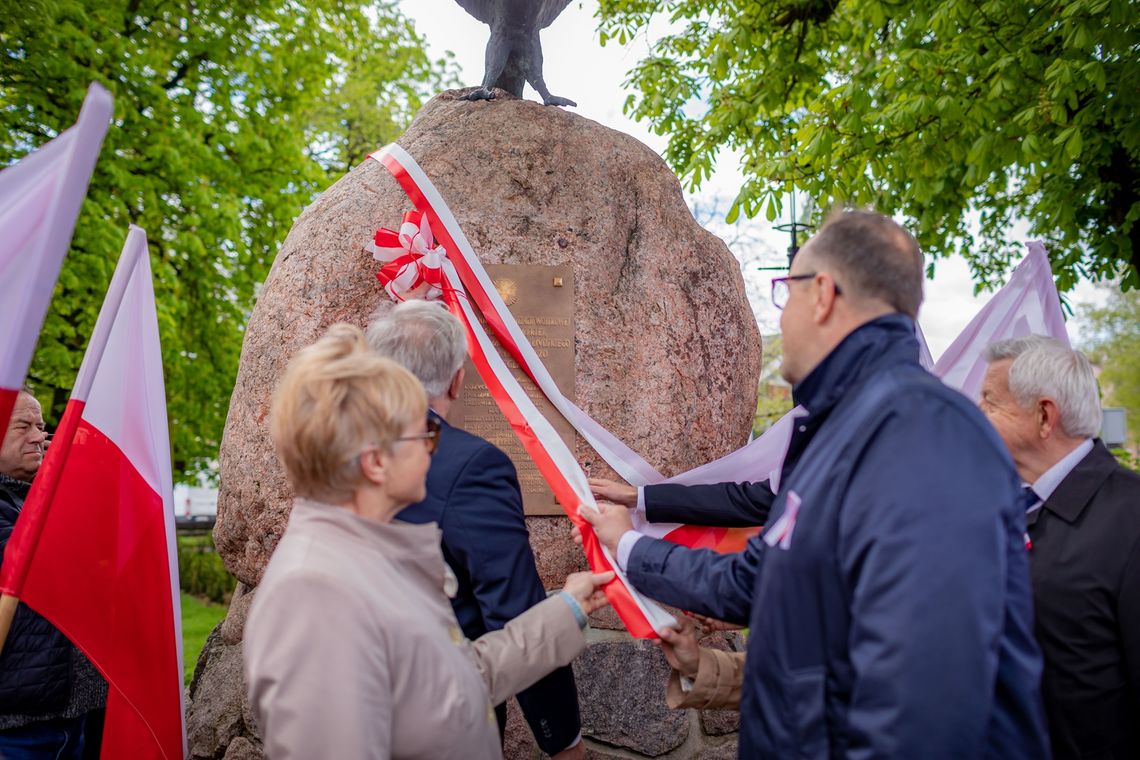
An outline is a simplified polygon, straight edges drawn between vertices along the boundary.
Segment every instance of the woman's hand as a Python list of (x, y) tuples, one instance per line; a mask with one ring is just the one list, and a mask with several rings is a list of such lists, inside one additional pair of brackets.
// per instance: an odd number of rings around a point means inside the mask
[(684, 676), (691, 679), (695, 678), (699, 669), (700, 651), (697, 641), (695, 624), (691, 618), (680, 616), (680, 629), (668, 627), (659, 631), (661, 648), (670, 666)]
[(567, 576), (563, 589), (575, 599), (587, 615), (609, 603), (601, 588), (614, 579), (615, 573), (611, 571), (600, 573), (593, 573), (586, 571), (571, 574)]

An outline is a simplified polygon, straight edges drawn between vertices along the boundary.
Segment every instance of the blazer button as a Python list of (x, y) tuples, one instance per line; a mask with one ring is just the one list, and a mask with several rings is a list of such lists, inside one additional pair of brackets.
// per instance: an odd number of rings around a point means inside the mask
[(464, 638), (460, 629), (456, 626), (449, 626), (449, 633), (453, 643), (458, 645)]

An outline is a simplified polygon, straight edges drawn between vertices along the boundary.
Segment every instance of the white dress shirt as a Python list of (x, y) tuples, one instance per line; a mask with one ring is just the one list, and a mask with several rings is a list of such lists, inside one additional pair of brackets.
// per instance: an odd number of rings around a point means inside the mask
[(1081, 461), (1092, 451), (1093, 445), (1092, 439), (1086, 439), (1044, 473), (1032, 484), (1032, 489), (1039, 500), (1027, 509), (1027, 514), (1038, 510), (1076, 466)]

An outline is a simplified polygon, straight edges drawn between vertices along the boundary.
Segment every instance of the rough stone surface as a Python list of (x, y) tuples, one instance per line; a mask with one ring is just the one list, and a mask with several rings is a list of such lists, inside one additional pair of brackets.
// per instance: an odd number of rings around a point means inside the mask
[(211, 759), (229, 757), (227, 748), (246, 731), (243, 717), (244, 685), (240, 644), (227, 644), (221, 637), (222, 623), (210, 634), (200, 656), (190, 688), (187, 716), (187, 738), (192, 758)]
[(588, 568), (582, 551), (572, 540), (570, 534), (572, 525), (567, 517), (529, 517), (527, 523), (531, 546), (534, 553), (540, 578), (547, 589), (560, 588), (568, 574)]
[(700, 716), (702, 731), (711, 736), (720, 736), (737, 733), (739, 729), (739, 712), (735, 710), (703, 710)]
[(607, 630), (616, 630), (620, 631), (625, 629), (624, 625), (611, 606), (605, 606), (595, 611), (589, 615), (589, 623), (593, 628)]
[(230, 607), (220, 626), (220, 634), (224, 642), (228, 644), (238, 644), (242, 641), (244, 628), (253, 599), (254, 595), (252, 590), (244, 584), (239, 582), (231, 599)]
[(650, 642), (631, 640), (591, 643), (573, 665), (578, 688), (584, 735), (610, 745), (626, 748), (651, 757), (662, 755), (682, 745), (688, 737), (690, 726), (687, 711), (669, 709), (665, 703), (665, 685), (670, 670), (661, 653)]
[(731, 740), (718, 745), (706, 745), (701, 747), (697, 752), (693, 754), (693, 760), (737, 760), (738, 756), (738, 742), (735, 740)]
[(228, 747), (224, 756), (224, 760), (261, 760), (265, 757), (262, 749), (259, 745), (243, 736), (239, 736), (234, 739)]
[[(754, 412), (761, 346), (738, 266), (724, 244), (693, 221), (674, 175), (653, 151), (632, 138), (567, 111), (507, 97), (476, 103), (458, 101), (456, 92), (446, 92), (426, 104), (400, 142), (431, 177), (484, 263), (573, 264), (575, 275), (576, 403), (666, 474), (683, 471), (727, 453), (745, 442)], [(287, 522), (291, 496), (266, 431), (270, 393), (290, 358), (337, 320), (363, 325), (376, 306), (389, 303), (374, 277), (376, 265), (361, 248), (379, 226), (396, 227), (411, 203), (382, 166), (369, 159), (338, 181), (300, 215), (281, 249), (249, 322), (220, 455), (221, 482), (215, 540), (226, 565), (242, 582), (254, 587)], [(571, 563), (568, 556), (540, 548), (547, 583)], [(576, 454), (597, 463), (598, 459), (579, 439)]]

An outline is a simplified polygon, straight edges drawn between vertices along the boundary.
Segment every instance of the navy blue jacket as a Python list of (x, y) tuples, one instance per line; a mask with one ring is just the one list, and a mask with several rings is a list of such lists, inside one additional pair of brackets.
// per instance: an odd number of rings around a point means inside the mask
[[(452, 426), (432, 412), (441, 425), (440, 441), (427, 475), (425, 500), (401, 511), (396, 519), (419, 524), (436, 521), (442, 531), (442, 548), (445, 559), (458, 579), (458, 591), (451, 604), (466, 638), (473, 640), (490, 631), (502, 629), (509, 621), (547, 597), (538, 574), (529, 541), (515, 468), (505, 453), (483, 439)], [(541, 749), (549, 755), (565, 749), (581, 731), (576, 686), (570, 666), (558, 669), (516, 697)]]
[[(975, 406), (920, 367), (912, 320), (893, 314), (868, 323), (849, 335), (793, 392), (810, 414), (797, 422), (767, 529), (737, 555), (719, 555), (642, 537), (633, 547), (627, 574), (638, 589), (666, 603), (751, 627), (741, 703), (741, 758), (1048, 758), (1049, 750), (1039, 691), (1042, 663), (1033, 635), (1032, 605), (1018, 479), (1003, 444)], [(783, 519), (791, 500), (800, 504), (795, 520)]]
[[(72, 656), (73, 648), (69, 640), (47, 620), (21, 602), (17, 608), (0, 660), (0, 717), (7, 715), (53, 715), (61, 712), (67, 705), (71, 690)], [(30, 485), (5, 476), (0, 476), (0, 563)]]

